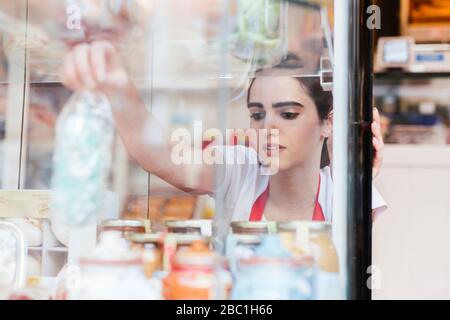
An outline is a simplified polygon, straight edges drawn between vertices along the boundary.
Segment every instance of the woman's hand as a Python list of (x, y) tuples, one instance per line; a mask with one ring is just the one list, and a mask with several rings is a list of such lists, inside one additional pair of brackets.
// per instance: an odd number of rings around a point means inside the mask
[(371, 126), (373, 137), (372, 141), (374, 150), (373, 170), (372, 168), (374, 180), (378, 176), (382, 165), (383, 159), (384, 142), (381, 131), (381, 125), (380, 116), (377, 108), (374, 108), (373, 113), (373, 122)]
[[(215, 166), (206, 164), (197, 165), (191, 164), (179, 164), (174, 161), (172, 155), (173, 148), (170, 142), (165, 140), (164, 129), (147, 109), (138, 92), (130, 80), (122, 63), (118, 53), (110, 42), (104, 41), (98, 41), (90, 44), (81, 44), (76, 46), (67, 54), (61, 72), (61, 80), (69, 88), (76, 91), (89, 90), (102, 92), (107, 96), (111, 105), (117, 130), (128, 151), (143, 169), (182, 190), (202, 194), (212, 193), (214, 189)], [(162, 135), (154, 140), (153, 135)], [(196, 151), (191, 150), (192, 154)]]
[(100, 91), (106, 93), (113, 93), (118, 90), (123, 90), (127, 87), (129, 79), (126, 71), (121, 61), (118, 53), (112, 44), (106, 41), (98, 41), (88, 44), (80, 44), (75, 46), (67, 54), (64, 60), (60, 75), (62, 83), (70, 89), (76, 91), (91, 90)]

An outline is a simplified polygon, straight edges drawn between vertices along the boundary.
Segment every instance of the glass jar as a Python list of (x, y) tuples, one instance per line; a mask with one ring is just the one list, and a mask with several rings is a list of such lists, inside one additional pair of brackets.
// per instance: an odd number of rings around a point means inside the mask
[(313, 261), (312, 257), (306, 255), (301, 258), (295, 257), (284, 248), (279, 237), (275, 235), (265, 236), (261, 245), (256, 251), (254, 256), (248, 259), (244, 259), (239, 262), (239, 274), (233, 288), (232, 295), (232, 299), (239, 300), (310, 300), (315, 298), (314, 286), (316, 270), (313, 265)]
[[(74, 270), (68, 270), (71, 278), (76, 277), (79, 281), (65, 281), (74, 285), (69, 288), (69, 299), (86, 300), (152, 300), (161, 298), (161, 283), (148, 281), (144, 276), (141, 258), (138, 253), (130, 250), (125, 240), (122, 236), (120, 232), (112, 231), (108, 231), (101, 234), (98, 246), (90, 253), (80, 259), (79, 266), (79, 274)], [(69, 267), (69, 269), (73, 269), (78, 267)]]
[(202, 236), (198, 234), (183, 234), (169, 233), (164, 236), (163, 255), (163, 271), (168, 272), (170, 271), (172, 261), (175, 255), (178, 251), (189, 250), (192, 245), (196, 242), (200, 241), (206, 244), (209, 249), (211, 245), (211, 238)]
[(152, 278), (155, 272), (162, 271), (163, 259), (163, 253), (164, 235), (161, 233), (135, 233), (127, 236), (127, 240), (129, 241), (131, 249), (136, 251), (141, 254), (142, 260), (144, 267), (144, 272), (147, 278)]
[(201, 241), (195, 241), (188, 249), (179, 251), (174, 257), (170, 274), (163, 280), (163, 293), (165, 298), (169, 300), (197, 300), (222, 299), (227, 297), (231, 287), (231, 277), (226, 277), (226, 272), (223, 266), (223, 262), (218, 255), (209, 249), (207, 244)]
[(289, 222), (278, 223), (278, 231), (286, 248), (296, 256), (302, 256), (306, 254), (313, 256), (318, 268), (317, 281), (317, 299), (323, 300), (330, 299), (339, 299), (339, 264), (337, 252), (332, 240), (331, 234), (332, 228), (331, 223), (325, 222), (299, 221)]
[(108, 231), (116, 231), (121, 233), (124, 238), (131, 234), (136, 233), (144, 233), (150, 228), (149, 221), (137, 220), (131, 220), (109, 219), (111, 220), (106, 220), (102, 222), (100, 228), (101, 232)]
[(227, 258), (229, 262), (230, 270), (235, 278), (238, 272), (238, 261), (251, 258), (254, 254), (256, 249), (261, 243), (262, 239), (261, 235), (235, 234), (229, 234), (226, 241), (225, 252)]

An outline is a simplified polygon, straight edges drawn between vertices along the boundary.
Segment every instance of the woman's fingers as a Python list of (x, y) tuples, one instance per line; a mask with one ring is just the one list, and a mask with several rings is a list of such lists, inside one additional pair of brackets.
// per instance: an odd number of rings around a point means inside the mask
[(128, 81), (128, 76), (117, 51), (111, 43), (106, 41), (99, 41), (91, 45), (91, 61), (95, 75), (104, 90), (114, 90), (122, 88), (126, 86)]
[(81, 87), (88, 89), (94, 89), (97, 85), (96, 81), (95, 81), (92, 73), (92, 69), (89, 56), (90, 47), (87, 43), (76, 46), (73, 53), (77, 72), (79, 78), (81, 82)]
[(109, 58), (113, 53), (110, 52), (114, 49), (110, 43), (105, 41), (94, 42), (91, 46), (90, 55), (90, 60), (93, 71), (93, 75), (99, 83), (103, 83), (106, 79), (108, 68), (108, 62)]
[(378, 110), (375, 106), (373, 109), (373, 122), (380, 123), (380, 115)]
[(62, 70), (61, 80), (69, 89), (74, 90), (78, 90), (80, 82), (78, 78), (77, 72), (75, 68), (76, 67), (74, 61), (73, 53), (71, 52), (70, 52), (66, 54), (63, 65)]
[(91, 44), (82, 44), (75, 46), (66, 56), (60, 74), (60, 78), (64, 85), (73, 90), (106, 90), (115, 89), (126, 84), (128, 77), (125, 70), (122, 65), (115, 49), (112, 44), (106, 41), (99, 41)]
[(377, 123), (373, 123), (372, 126), (372, 131), (374, 140), (376, 140), (378, 149), (380, 149), (385, 146), (384, 145), (383, 137), (382, 136), (380, 127)]
[(372, 141), (374, 149), (373, 174), (373, 178), (377, 177), (381, 168), (382, 163), (383, 159), (383, 155), (384, 143), (381, 131), (380, 120), (380, 116), (377, 108), (374, 108), (373, 115), (373, 122), (371, 126), (373, 137)]

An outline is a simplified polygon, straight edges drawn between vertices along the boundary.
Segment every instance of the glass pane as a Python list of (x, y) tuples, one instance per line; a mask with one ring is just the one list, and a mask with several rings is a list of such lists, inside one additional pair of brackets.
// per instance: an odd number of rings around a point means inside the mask
[[(66, 44), (82, 40), (88, 38), (82, 26), (77, 25), (76, 18), (79, 11), (89, 13), (89, 21), (93, 23), (92, 28), (101, 20), (105, 23), (109, 18), (111, 23), (116, 21), (112, 12), (102, 11), (105, 4), (99, 1), (64, 2), (47, 0), (44, 7), (41, 2), (33, 1), (28, 1), (28, 24), (27, 61), (29, 65), (29, 80), (28, 107), (26, 111), (27, 127), (25, 136), (26, 146), (26, 160), (23, 186), (28, 189), (50, 189), (53, 172), (53, 155), (56, 120), (72, 93), (60, 83), (59, 73), (64, 55), (68, 48)], [(135, 199), (145, 200), (147, 196), (148, 182), (147, 173), (141, 169), (127, 152), (120, 138), (117, 134), (112, 151), (113, 162), (107, 190), (114, 192), (113, 198), (118, 200), (117, 209), (115, 200), (111, 200), (113, 206), (107, 214), (114, 217), (143, 218), (147, 216), (147, 207), (135, 203)], [(147, 40), (143, 31), (128, 26), (122, 32), (123, 37), (118, 42), (125, 60), (135, 81), (141, 81), (145, 78), (139, 73), (146, 70), (144, 66), (148, 59), (145, 53)], [(139, 61), (139, 66), (132, 65), (131, 61)], [(47, 22), (49, 17), (54, 18), (51, 22)], [(75, 23), (72, 27), (68, 26), (71, 22)], [(74, 14), (67, 14), (66, 9)]]
[(0, 17), (2, 27), (0, 30), (0, 37), (1, 41), (0, 46), (0, 105), (1, 103), (0, 111), (2, 132), (1, 136), (0, 167), (2, 168), (0, 180), (2, 189), (15, 189), (19, 187), (21, 155), (21, 141), (22, 117), (24, 90), (23, 82), (25, 77), (24, 62), (25, 55), (22, 43), (25, 22), (22, 20), (14, 20), (14, 23), (8, 23), (13, 20), (8, 16), (13, 16), (18, 19), (22, 19), (25, 15), (25, 1), (10, 2), (2, 0), (1, 5), (2, 11)]
[[(263, 222), (264, 234), (277, 232), (280, 222), (321, 220), (329, 259), (319, 272), (329, 272), (332, 284), (330, 288), (321, 288), (322, 293), (337, 296), (338, 263), (329, 232), (333, 206), (332, 156), (333, 126), (332, 116), (333, 46), (333, 1), (221, 0), (163, 0), (141, 1), (27, 0), (27, 17), (2, 4), (5, 34), (16, 39), (17, 50), (22, 50), (24, 59), (13, 73), (20, 82), (15, 91), (1, 91), (6, 105), (20, 106), (13, 116), (17, 135), (15, 171), (0, 161), (17, 186), (26, 189), (51, 189), (55, 173), (54, 160), (58, 150), (55, 141), (58, 120), (63, 117), (62, 110), (71, 110), (67, 103), (73, 92), (63, 86), (59, 77), (64, 59), (73, 58), (82, 43), (89, 44), (91, 49), (102, 40), (115, 46), (102, 60), (108, 67), (108, 78), (99, 85), (112, 86), (106, 89), (115, 119), (115, 130), (106, 190), (116, 193), (106, 214), (115, 218), (152, 220), (152, 231), (170, 230), (163, 224), (170, 220), (207, 220), (208, 231), (200, 230), (203, 235), (214, 233), (216, 249), (222, 253), (227, 249), (225, 240), (240, 228), (250, 234), (247, 222)], [(276, 245), (289, 259), (302, 258), (310, 251), (309, 224), (288, 225), (290, 237), (269, 238), (267, 246)], [(212, 149), (223, 163), (205, 164), (205, 154)], [(298, 270), (282, 270), (283, 279), (289, 279), (290, 272), (302, 279), (312, 280)], [(78, 70), (75, 81), (87, 83), (88, 70)], [(326, 298), (322, 294), (313, 297), (310, 290), (288, 298)], [(180, 164), (174, 148), (184, 146), (191, 156), (184, 154)], [(264, 298), (284, 297), (289, 280), (284, 287)], [(221, 150), (237, 152), (228, 159), (229, 154), (221, 155)], [(84, 170), (69, 162), (67, 169)], [(89, 68), (97, 70), (100, 66), (89, 61)], [(122, 81), (123, 69), (131, 84)], [(67, 244), (59, 238), (55, 245)], [(196, 157), (198, 150), (201, 156), (198, 164)], [(245, 163), (237, 163), (241, 155)], [(86, 188), (86, 193), (98, 191)], [(74, 196), (73, 203), (81, 200)]]
[(0, 90), (0, 173), (1, 171), (0, 180), (0, 184), (3, 185), (3, 171), (5, 160), (5, 146), (6, 128), (6, 124), (7, 98), (7, 60), (2, 46), (1, 50), (0, 59), (0, 79), (1, 83)]

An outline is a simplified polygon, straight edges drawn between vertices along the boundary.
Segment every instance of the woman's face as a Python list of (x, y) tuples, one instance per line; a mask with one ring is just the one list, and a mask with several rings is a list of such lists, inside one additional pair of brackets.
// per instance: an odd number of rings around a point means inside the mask
[(314, 102), (297, 79), (286, 76), (268, 76), (256, 78), (250, 91), (248, 107), (251, 119), (251, 129), (267, 129), (268, 135), (267, 141), (263, 141), (259, 134), (258, 151), (261, 157), (268, 157), (272, 160), (278, 156), (278, 171), (285, 171), (300, 165), (304, 165), (319, 158), (317, 165), (320, 166), (320, 156), (323, 146), (324, 138), (330, 134), (330, 126), (328, 121), (321, 121)]

